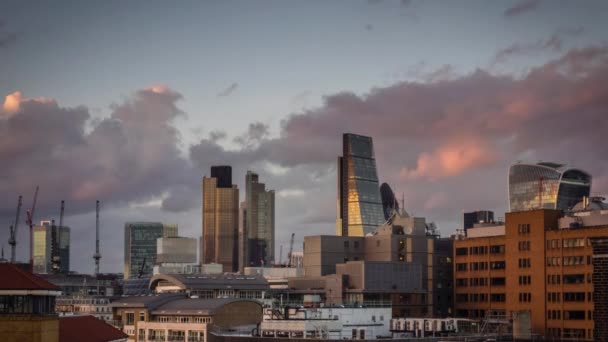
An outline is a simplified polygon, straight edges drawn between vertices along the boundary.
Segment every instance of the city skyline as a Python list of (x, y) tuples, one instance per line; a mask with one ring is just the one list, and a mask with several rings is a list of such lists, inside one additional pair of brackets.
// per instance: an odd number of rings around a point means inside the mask
[[(575, 3), (542, 1), (525, 11), (513, 11), (519, 1), (495, 2), (468, 1), (456, 5), (426, 2), (371, 1), (323, 3), (303, 2), (291, 7), (277, 0), (236, 5), (183, 3), (181, 9), (159, 4), (97, 4), (93, 7), (61, 3), (52, 5), (8, 1), (0, 6), (0, 53), (0, 102), (0, 161), (4, 166), (0, 175), (11, 182), (0, 182), (0, 243), (8, 253), (8, 227), (14, 219), (16, 198), (23, 194), (23, 210), (17, 240), (17, 259), (28, 260), (28, 234), (24, 214), (37, 184), (41, 187), (35, 220), (58, 218), (59, 201), (67, 201), (65, 224), (71, 227), (72, 256), (71, 265), (75, 271), (92, 273), (95, 241), (95, 199), (103, 202), (100, 220), (101, 272), (121, 271), (123, 223), (133, 221), (177, 222), (183, 236), (200, 237), (200, 181), (212, 165), (232, 165), (236, 185), (243, 190), (246, 170), (255, 170), (276, 193), (276, 252), (288, 246), (290, 233), (296, 233), (296, 250), (307, 234), (335, 234), (336, 156), (340, 155), (341, 133), (349, 132), (373, 137), (379, 182), (390, 184), (398, 200), (405, 193), (405, 211), (435, 221), (445, 235), (460, 227), (463, 212), (488, 209), (500, 217), (508, 210), (508, 167), (519, 160), (563, 162), (593, 174), (592, 193), (608, 193), (608, 159), (603, 152), (608, 71), (607, 4), (599, 1), (578, 7)], [(314, 28), (309, 25), (310, 16), (319, 22)]]

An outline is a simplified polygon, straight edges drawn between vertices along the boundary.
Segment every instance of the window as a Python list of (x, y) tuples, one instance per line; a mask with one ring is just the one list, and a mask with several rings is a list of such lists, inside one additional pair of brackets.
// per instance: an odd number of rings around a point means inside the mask
[(564, 320), (585, 320), (585, 311), (581, 310), (565, 310), (563, 314), (564, 318)]
[(468, 285), (468, 279), (466, 278), (457, 278), (456, 281), (456, 286), (461, 287), (467, 287)]
[(467, 255), (467, 251), (468, 251), (466, 247), (464, 248), (456, 248), (456, 255)]
[(359, 248), (359, 241), (354, 241), (354, 247), (355, 249)]
[(505, 302), (506, 300), (506, 295), (503, 293), (494, 293), (490, 295), (490, 301), (493, 302)]
[(505, 245), (494, 245), (490, 246), (490, 254), (504, 254), (505, 252)]
[(125, 320), (126, 318), (125, 325), (133, 325), (134, 323), (134, 318), (135, 316), (133, 312), (127, 312), (125, 315)]
[(494, 277), (490, 279), (490, 284), (493, 286), (504, 286), (506, 282), (504, 277)]
[(531, 263), (530, 258), (520, 258), (518, 263), (518, 267), (521, 268), (529, 268), (531, 267)]
[(531, 276), (527, 275), (528, 276), (519, 276), (519, 285), (530, 285), (531, 283)]
[(139, 315), (139, 321), (145, 321), (145, 314), (144, 312), (140, 312)]
[(564, 292), (563, 295), (563, 301), (566, 302), (584, 302), (585, 300), (585, 292)]
[(505, 269), (506, 265), (506, 262), (504, 261), (497, 261), (495, 262), (491, 262), (490, 265), (490, 269), (494, 270)]
[(530, 249), (530, 241), (519, 241), (518, 244), (518, 250), (521, 251), (529, 251)]
[(465, 263), (456, 263), (456, 270), (459, 271), (467, 271), (467, 264)]
[(530, 232), (530, 224), (518, 224), (518, 233), (521, 234), (529, 234)]
[(519, 293), (519, 302), (531, 302), (531, 293)]
[(349, 248), (349, 241), (344, 241), (344, 248), (347, 249)]

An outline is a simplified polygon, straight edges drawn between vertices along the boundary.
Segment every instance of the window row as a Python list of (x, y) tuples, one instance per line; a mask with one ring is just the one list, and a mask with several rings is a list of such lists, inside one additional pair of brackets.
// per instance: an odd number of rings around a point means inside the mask
[(531, 242), (528, 240), (526, 241), (519, 241), (518, 244), (518, 250), (521, 251), (529, 251), (531, 246)]
[(571, 238), (567, 239), (551, 239), (546, 241), (546, 249), (556, 249), (565, 248), (576, 248), (588, 246), (591, 246), (591, 240), (588, 238)]
[(529, 234), (530, 232), (530, 224), (518, 224), (518, 233), (521, 234)]
[(531, 293), (519, 293), (519, 302), (531, 302), (531, 297), (532, 299)]
[(563, 261), (563, 266), (585, 265), (585, 264), (589, 265), (592, 263), (591, 256), (583, 257), (585, 256), (566, 256), (562, 258), (560, 257), (546, 257), (547, 266), (560, 266)]
[(520, 258), (518, 261), (518, 267), (521, 268), (530, 268), (531, 266), (531, 262), (530, 258)]
[(530, 285), (531, 283), (531, 277), (530, 275), (526, 275), (524, 276), (519, 276), (519, 285)]

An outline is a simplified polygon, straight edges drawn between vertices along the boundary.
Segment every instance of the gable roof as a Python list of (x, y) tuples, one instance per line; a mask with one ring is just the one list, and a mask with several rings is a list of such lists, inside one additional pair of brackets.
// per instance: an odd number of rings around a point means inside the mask
[(59, 291), (60, 288), (36, 275), (24, 270), (16, 265), (8, 263), (0, 263), (0, 290), (40, 290)]
[(128, 335), (106, 323), (92, 316), (69, 316), (59, 318), (59, 342), (79, 342), (83, 341), (94, 342), (102, 342), (113, 341), (122, 339), (126, 339)]

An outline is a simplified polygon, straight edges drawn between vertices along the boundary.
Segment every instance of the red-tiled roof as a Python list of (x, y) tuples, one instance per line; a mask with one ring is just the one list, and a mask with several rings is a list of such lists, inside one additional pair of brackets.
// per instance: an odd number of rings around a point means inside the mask
[(0, 290), (53, 290), (58, 291), (60, 288), (37, 276), (14, 265), (9, 263), (0, 263)]
[(118, 340), (127, 338), (128, 335), (106, 323), (92, 316), (71, 316), (69, 317), (61, 317), (59, 320), (59, 342), (80, 342), (84, 341), (91, 342), (104, 342)]

